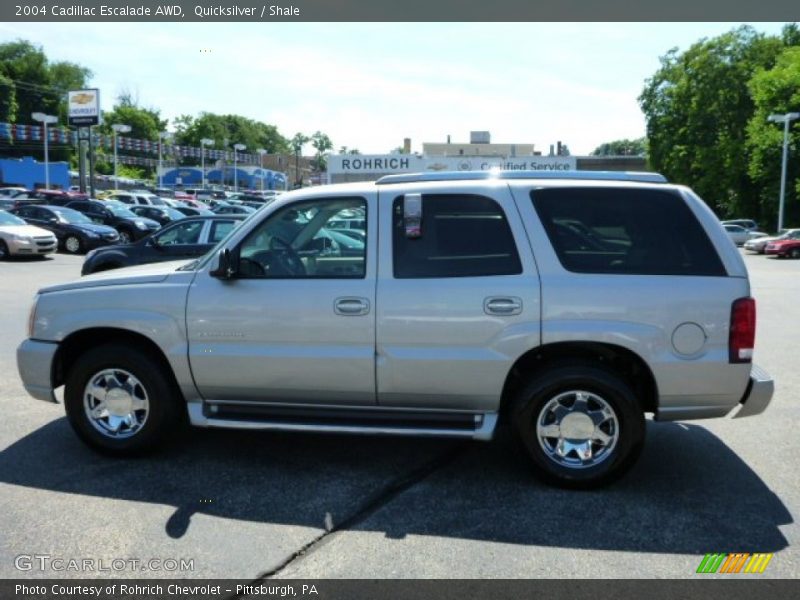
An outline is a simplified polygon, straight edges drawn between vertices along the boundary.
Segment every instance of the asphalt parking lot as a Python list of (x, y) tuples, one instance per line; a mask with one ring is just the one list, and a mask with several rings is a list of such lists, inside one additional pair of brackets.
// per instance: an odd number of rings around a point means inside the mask
[[(91, 452), (72, 434), (61, 407), (33, 400), (23, 389), (16, 370), (15, 349), (24, 337), (29, 304), (37, 287), (78, 277), (82, 258), (60, 254), (42, 261), (0, 262), (0, 500), (0, 577), (129, 577), (454, 578), (499, 578), (692, 577), (705, 552), (775, 552), (763, 577), (800, 577), (800, 470), (795, 462), (800, 450), (800, 301), (800, 262), (746, 255), (758, 308), (756, 361), (776, 378), (777, 393), (766, 414), (751, 418), (649, 424), (647, 446), (637, 467), (618, 484), (597, 492), (568, 492), (547, 487), (534, 480), (505, 437), (489, 444), (431, 440), (193, 430), (161, 454), (137, 460), (106, 459)], [(89, 558), (109, 572), (41, 569), (43, 562)], [(150, 561), (148, 571), (118, 559)], [(171, 569), (179, 560), (192, 561), (191, 567)]]

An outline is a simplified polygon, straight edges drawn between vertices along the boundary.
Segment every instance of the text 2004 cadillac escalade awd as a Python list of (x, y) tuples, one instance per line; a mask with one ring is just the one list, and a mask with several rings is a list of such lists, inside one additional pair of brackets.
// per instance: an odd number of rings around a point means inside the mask
[[(327, 186), (288, 193), (244, 222), (205, 257), (190, 263), (163, 263), (101, 273), (39, 291), (31, 311), (29, 337), (18, 349), (18, 367), (27, 391), (38, 399), (55, 400), (54, 389), (63, 385), (67, 417), (78, 435), (91, 446), (118, 455), (154, 448), (186, 416), (193, 425), (205, 427), (423, 435), (490, 439), (500, 418), (509, 421), (542, 478), (561, 485), (585, 488), (610, 481), (632, 466), (644, 442), (646, 412), (661, 420), (755, 415), (765, 410), (774, 392), (771, 377), (752, 363), (756, 311), (744, 262), (712, 212), (692, 191), (655, 174), (506, 172), (385, 176), (377, 182)], [(361, 220), (364, 230), (338, 229), (336, 223)]]

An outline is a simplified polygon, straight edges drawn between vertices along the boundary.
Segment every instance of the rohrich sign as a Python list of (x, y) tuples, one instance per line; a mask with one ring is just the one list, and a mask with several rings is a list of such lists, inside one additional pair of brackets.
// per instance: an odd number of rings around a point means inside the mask
[(98, 89), (85, 89), (85, 90), (68, 91), (68, 124), (71, 126), (90, 126), (100, 124), (101, 116)]
[(328, 157), (328, 171), (329, 175), (345, 174), (434, 172), (439, 171), (480, 171), (493, 169), (508, 170), (556, 171), (571, 171), (576, 169), (576, 158), (572, 156), (533, 156), (511, 157), (481, 157), (459, 156), (429, 157), (400, 154), (391, 154), (387, 155), (333, 155)]

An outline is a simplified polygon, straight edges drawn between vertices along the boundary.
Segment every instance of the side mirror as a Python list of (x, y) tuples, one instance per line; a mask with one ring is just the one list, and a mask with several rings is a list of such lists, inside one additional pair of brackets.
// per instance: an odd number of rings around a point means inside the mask
[(421, 227), (422, 223), (422, 195), (416, 194), (406, 194), (403, 199), (403, 219), (405, 234), (406, 238), (412, 239), (421, 237), (422, 233)]
[(218, 258), (217, 268), (210, 271), (208, 275), (223, 280), (230, 280), (234, 278), (236, 274), (236, 269), (233, 258), (229, 249), (226, 248), (219, 251)]

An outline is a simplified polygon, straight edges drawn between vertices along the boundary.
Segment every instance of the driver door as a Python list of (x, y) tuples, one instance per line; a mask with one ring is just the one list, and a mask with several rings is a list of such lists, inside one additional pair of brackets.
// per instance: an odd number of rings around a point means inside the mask
[(368, 231), (377, 231), (376, 197), (323, 196), (309, 200), (300, 200), (282, 207), (263, 219), (231, 251), (237, 273), (231, 280), (215, 279), (207, 269), (198, 273), (190, 289), (187, 307), (187, 323), (190, 361), (196, 385), (206, 400), (304, 404), (375, 405), (375, 236), (367, 234), (366, 243), (330, 234), (326, 226), (331, 219), (350, 214), (367, 215)]

